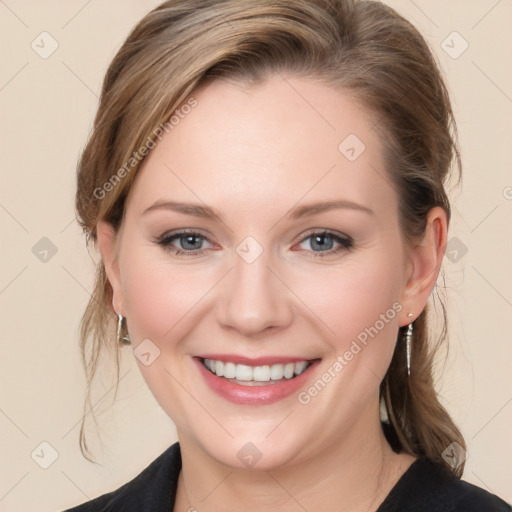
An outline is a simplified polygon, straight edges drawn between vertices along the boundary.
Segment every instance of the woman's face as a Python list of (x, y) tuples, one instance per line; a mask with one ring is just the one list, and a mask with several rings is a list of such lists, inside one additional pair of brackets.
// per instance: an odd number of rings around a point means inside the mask
[(411, 274), (410, 258), (399, 231), (397, 196), (384, 167), (382, 149), (372, 119), (350, 96), (309, 79), (275, 77), (252, 87), (217, 80), (194, 91), (195, 107), (182, 110), (182, 117), (147, 156), (127, 199), (125, 216), (118, 239), (119, 258), (109, 274), (114, 290), (114, 308), (125, 316), (138, 365), (154, 396), (176, 425), (182, 443), (188, 443), (219, 462), (232, 467), (274, 468), (293, 464), (333, 448), (347, 436), (362, 438), (378, 420), (378, 388), (392, 357), (399, 325), (409, 324), (408, 280)]

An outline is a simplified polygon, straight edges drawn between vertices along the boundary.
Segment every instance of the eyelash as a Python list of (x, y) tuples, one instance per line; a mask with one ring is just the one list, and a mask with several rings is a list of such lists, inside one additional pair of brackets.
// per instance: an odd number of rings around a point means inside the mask
[[(314, 258), (321, 258), (333, 255), (343, 251), (351, 251), (354, 247), (353, 241), (351, 237), (345, 235), (341, 236), (328, 230), (322, 230), (318, 231), (311, 231), (297, 243), (302, 243), (314, 236), (326, 236), (332, 239), (341, 245), (337, 248), (326, 251), (311, 251)], [(193, 251), (182, 250), (178, 248), (174, 248), (171, 244), (174, 240), (178, 239), (182, 236), (187, 235), (193, 235), (204, 240), (209, 241), (208, 238), (193, 230), (183, 230), (178, 232), (169, 234), (164, 234), (154, 241), (166, 250), (178, 256), (194, 256), (200, 254), (205, 249)]]

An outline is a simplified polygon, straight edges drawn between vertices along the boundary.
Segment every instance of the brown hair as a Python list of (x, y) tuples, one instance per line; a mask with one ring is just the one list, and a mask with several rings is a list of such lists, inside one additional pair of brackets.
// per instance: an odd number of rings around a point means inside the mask
[[(379, 2), (367, 0), (172, 0), (162, 4), (144, 17), (132, 31), (108, 68), (92, 133), (78, 165), (76, 202), (79, 224), (96, 244), (96, 224), (101, 219), (106, 220), (117, 230), (122, 222), (125, 200), (141, 161), (133, 157), (146, 142), (156, 138), (159, 129), (200, 83), (211, 77), (258, 82), (273, 73), (285, 73), (316, 79), (350, 93), (377, 118), (376, 128), (383, 143), (388, 174), (398, 192), (400, 224), (404, 240), (411, 244), (425, 233), (427, 212), (434, 206), (442, 206), (450, 220), (450, 205), (445, 189), (453, 161), (461, 168), (456, 129), (448, 93), (436, 61), (420, 33), (406, 20), (389, 7)], [(395, 442), (403, 451), (441, 462), (460, 477), (464, 464), (452, 468), (442, 457), (443, 451), (454, 441), (465, 447), (462, 435), (439, 401), (433, 381), (434, 358), (439, 342), (446, 337), (446, 313), (441, 300), (443, 329), (437, 340), (428, 330), (427, 314), (430, 303), (414, 322), (413, 372), (407, 377), (403, 340), (406, 328), (400, 328), (394, 356), (381, 385), (381, 395), (385, 401)], [(90, 401), (91, 385), (103, 350), (116, 355), (116, 383), (119, 379), (119, 351), (116, 341), (111, 287), (101, 261), (98, 265), (94, 290), (82, 320), (80, 346), (88, 383), (86, 403)], [(80, 449), (87, 458), (88, 449), (84, 431), (85, 405), (80, 434)]]

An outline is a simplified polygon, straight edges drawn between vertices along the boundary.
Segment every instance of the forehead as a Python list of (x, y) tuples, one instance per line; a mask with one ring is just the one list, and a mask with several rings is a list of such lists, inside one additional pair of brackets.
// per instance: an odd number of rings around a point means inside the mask
[(385, 177), (381, 143), (375, 130), (373, 116), (349, 94), (309, 79), (275, 76), (255, 85), (238, 84), (217, 80), (199, 87), (190, 95), (197, 103), (192, 109), (182, 109), (178, 121), (147, 156), (132, 187), (129, 199), (139, 210), (166, 194), (188, 200), (201, 200), (222, 209), (228, 199), (231, 205), (239, 204), (256, 210), (277, 203), (290, 206), (306, 195), (308, 200), (337, 198), (347, 195), (352, 200), (370, 203), (380, 200), (391, 200), (394, 194)]

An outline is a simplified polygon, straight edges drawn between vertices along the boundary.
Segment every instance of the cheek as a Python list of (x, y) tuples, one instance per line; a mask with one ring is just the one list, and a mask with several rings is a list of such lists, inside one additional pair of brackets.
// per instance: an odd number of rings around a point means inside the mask
[(179, 338), (182, 325), (186, 324), (187, 315), (192, 311), (211, 287), (212, 273), (201, 269), (199, 265), (193, 269), (167, 262), (165, 254), (158, 254), (159, 248), (129, 251), (121, 269), (123, 286), (123, 296), (125, 303), (127, 320), (130, 332), (136, 340), (149, 338), (157, 342)]
[(336, 268), (328, 268), (317, 275), (315, 280), (302, 288), (301, 297), (308, 297), (304, 301), (315, 313), (324, 326), (323, 331), (326, 335), (335, 354), (342, 354), (354, 346), (354, 340), (364, 350), (366, 362), (371, 358), (377, 362), (379, 357), (389, 359), (392, 353), (398, 327), (398, 314), (403, 308), (398, 301), (401, 276), (400, 256), (391, 257), (376, 251), (367, 257), (354, 258)]
[[(123, 290), (128, 328), (137, 364), (149, 388), (162, 407), (182, 430), (186, 431), (190, 428), (187, 422), (181, 421), (188, 416), (187, 412), (190, 408), (190, 396), (179, 383), (185, 383), (190, 367), (181, 363), (187, 360), (187, 344), (183, 342), (195, 327), (200, 309), (201, 301), (216, 282), (214, 272), (202, 270), (199, 265), (193, 268), (168, 263), (165, 255), (158, 254), (158, 248), (146, 248), (139, 250), (135, 248), (127, 251), (121, 267)], [(154, 343), (160, 352), (147, 366), (138, 356), (138, 344), (148, 339)], [(152, 352), (152, 359), (156, 352)], [(150, 346), (150, 350), (156, 350)]]

